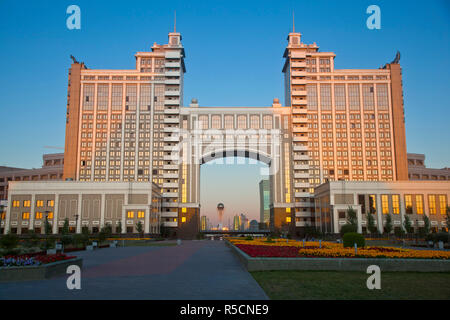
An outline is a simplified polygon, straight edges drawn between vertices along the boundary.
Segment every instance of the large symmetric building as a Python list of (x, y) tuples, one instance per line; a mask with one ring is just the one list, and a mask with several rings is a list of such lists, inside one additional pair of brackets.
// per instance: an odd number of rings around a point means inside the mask
[[(206, 162), (227, 156), (243, 156), (267, 163), (270, 168), (270, 224), (272, 228), (286, 226), (292, 230), (316, 224), (314, 188), (329, 181), (345, 180), (360, 181), (395, 181), (408, 179), (401, 69), (398, 58), (379, 69), (335, 69), (335, 53), (319, 51), (318, 45), (301, 43), (301, 34), (294, 31), (288, 35), (288, 45), (284, 53), (285, 107), (275, 98), (271, 107), (200, 107), (195, 99), (188, 107), (183, 107), (183, 76), (186, 71), (180, 33), (170, 32), (168, 45), (152, 45), (151, 52), (139, 52), (135, 54), (136, 66), (133, 70), (104, 70), (90, 69), (74, 58), (69, 73), (64, 164), (64, 183), (74, 192), (70, 184), (76, 182), (76, 187), (82, 195), (84, 186), (109, 186), (115, 183), (120, 187), (123, 201), (118, 203), (114, 224), (121, 220), (127, 225), (127, 196), (133, 192), (125, 190), (126, 183), (142, 191), (141, 186), (147, 186), (149, 191), (139, 204), (150, 208), (147, 212), (154, 212), (152, 201), (161, 202), (160, 217), (162, 224), (173, 229), (181, 237), (193, 237), (200, 229), (200, 165)], [(106, 194), (99, 192), (96, 212), (98, 217), (106, 216)], [(86, 221), (79, 223), (98, 228), (107, 220), (85, 216)], [(20, 194), (12, 183), (9, 194)], [(20, 215), (15, 225), (21, 225)]]

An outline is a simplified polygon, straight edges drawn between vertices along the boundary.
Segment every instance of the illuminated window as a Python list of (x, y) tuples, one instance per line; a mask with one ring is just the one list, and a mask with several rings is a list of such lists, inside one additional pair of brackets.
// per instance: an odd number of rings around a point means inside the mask
[(37, 200), (36, 202), (36, 206), (39, 207), (43, 207), (44, 203), (44, 201), (42, 200)]
[(410, 195), (405, 195), (405, 205), (406, 213), (411, 214), (413, 213), (412, 208), (412, 196)]
[(286, 222), (289, 223), (291, 222), (291, 217), (286, 217)]
[(375, 213), (376, 211), (376, 196), (374, 195), (369, 195), (369, 208), (371, 212), (371, 213)]
[(53, 207), (54, 205), (54, 200), (48, 200), (47, 203), (48, 208), (49, 207)]
[(28, 212), (23, 212), (22, 215), (22, 220), (29, 220), (30, 217), (30, 213)]
[(134, 218), (134, 211), (127, 211), (127, 217), (130, 218)]
[(3, 212), (1, 214), (1, 220), (4, 220), (6, 216), (6, 214), (7, 213)]
[(392, 208), (393, 214), (399, 214), (400, 209), (399, 200), (399, 195), (392, 195)]
[(43, 215), (43, 213), (41, 212), (36, 212), (35, 217), (35, 219), (42, 219)]
[(13, 203), (13, 207), (20, 207), (20, 201), (16, 200), (14, 200)]
[(138, 211), (138, 218), (144, 218), (145, 214), (145, 212), (143, 211)]
[(291, 208), (286, 208), (286, 213), (290, 213), (291, 212)]
[(436, 196), (434, 195), (428, 195), (429, 209), (429, 213), (432, 214), (436, 214)]
[(30, 200), (27, 200), (23, 201), (23, 206), (26, 207), (30, 207), (31, 205), (31, 201)]
[(187, 208), (182, 208), (182, 213), (186, 213), (187, 212)]
[(423, 214), (423, 196), (421, 195), (416, 195), (416, 211), (417, 209), (416, 213), (419, 214)]
[(47, 218), (49, 219), (53, 219), (53, 212), (49, 212)]
[(183, 223), (186, 222), (186, 217), (182, 217), (182, 221)]
[(439, 200), (440, 212), (443, 216), (444, 215), (446, 214), (447, 204), (447, 199), (446, 195), (439, 195)]
[(389, 208), (388, 195), (383, 195), (381, 196), (382, 206), (382, 213), (385, 214), (389, 214)]

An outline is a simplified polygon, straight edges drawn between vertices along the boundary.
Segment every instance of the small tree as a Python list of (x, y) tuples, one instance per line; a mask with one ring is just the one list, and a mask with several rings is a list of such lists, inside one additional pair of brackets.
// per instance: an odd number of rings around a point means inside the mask
[(373, 234), (373, 233), (377, 233), (378, 230), (375, 224), (375, 220), (373, 214), (371, 212), (367, 212), (368, 228), (369, 232)]
[(350, 206), (347, 210), (347, 223), (353, 226), (357, 227), (358, 222), (357, 218), (357, 214), (355, 210), (351, 207)]
[(430, 220), (426, 214), (425, 213), (423, 219), (424, 223), (424, 227), (422, 229), (422, 236), (424, 236), (424, 237), (429, 234), (431, 230), (430, 221)]
[(25, 241), (24, 243), (27, 248), (30, 248), (37, 247), (39, 243), (39, 239), (34, 230), (29, 230), (28, 234), (29, 236)]
[(139, 220), (136, 224), (136, 229), (139, 234), (140, 237), (144, 236), (143, 235), (143, 225), (141, 221)]
[(388, 214), (386, 217), (386, 222), (384, 228), (384, 230), (386, 234), (390, 234), (392, 231), (393, 227), (392, 223), (392, 219), (391, 214)]
[(90, 231), (88, 227), (87, 226), (83, 226), (82, 229), (82, 241), (84, 246), (88, 245), (90, 242), (90, 238), (89, 240), (90, 235)]
[(18, 235), (10, 233), (10, 231), (8, 231), (8, 233), (0, 238), (0, 246), (3, 250), (3, 254), (6, 255), (12, 254), (16, 254), (17, 252), (16, 248), (17, 248), (19, 241)]
[(61, 239), (60, 239), (65, 248), (65, 246), (73, 242), (73, 240), (69, 233), (69, 222), (68, 218), (65, 218), (64, 223), (61, 234), (62, 234)]
[(446, 211), (446, 218), (447, 232), (450, 233), (450, 206), (447, 206)]
[(409, 218), (407, 215), (405, 215), (403, 224), (404, 228), (407, 233), (413, 233), (413, 231), (414, 231)]
[(44, 223), (44, 229), (46, 237), (45, 236), (45, 240), (42, 244), (40, 249), (47, 250), (53, 247), (55, 242), (56, 241), (52, 238), (50, 236), (52, 232), (52, 226), (49, 222), (47, 216)]

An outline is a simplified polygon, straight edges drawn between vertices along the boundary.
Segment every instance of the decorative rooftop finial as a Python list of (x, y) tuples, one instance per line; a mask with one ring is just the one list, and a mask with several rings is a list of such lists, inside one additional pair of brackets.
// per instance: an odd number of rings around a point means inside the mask
[(293, 33), (295, 33), (295, 13), (293, 10)]
[(78, 64), (79, 63), (73, 55), (70, 55), (70, 57), (72, 60), (74, 64)]
[(400, 60), (400, 53), (401, 52), (397, 51), (395, 58), (391, 63), (392, 64), (398, 64)]

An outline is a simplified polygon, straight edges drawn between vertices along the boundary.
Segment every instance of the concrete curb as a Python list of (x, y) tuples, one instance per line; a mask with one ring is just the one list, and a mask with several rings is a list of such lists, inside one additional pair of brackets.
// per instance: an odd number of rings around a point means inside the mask
[(319, 271), (361, 271), (366, 272), (368, 266), (373, 265), (379, 266), (382, 271), (401, 272), (450, 272), (450, 260), (426, 259), (393, 259), (371, 258), (259, 258), (251, 257), (228, 241), (226, 243), (248, 271), (265, 271), (288, 270)]
[(82, 268), (82, 258), (72, 258), (74, 259), (64, 260), (38, 266), (16, 267), (0, 267), (0, 282), (12, 282), (23, 281), (40, 280), (47, 279), (58, 276), (66, 274), (67, 267), (71, 265), (76, 265)]

